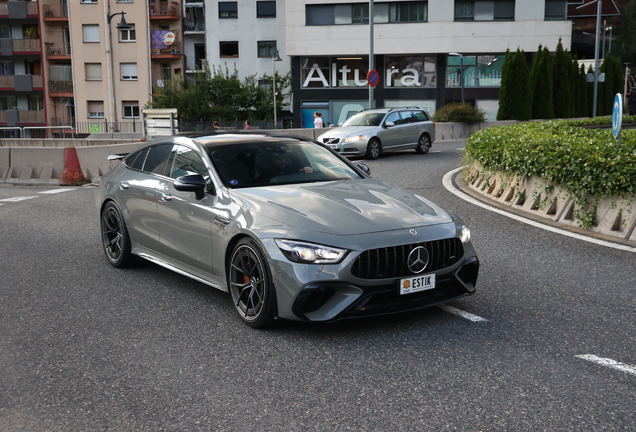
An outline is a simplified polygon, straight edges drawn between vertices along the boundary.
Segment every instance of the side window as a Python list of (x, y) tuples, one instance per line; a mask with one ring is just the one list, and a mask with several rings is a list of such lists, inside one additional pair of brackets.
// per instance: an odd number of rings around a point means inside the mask
[(393, 112), (389, 114), (386, 119), (386, 123), (392, 122), (393, 124), (397, 125), (401, 124), (401, 117), (400, 117), (398, 112)]
[(418, 121), (416, 117), (414, 115), (412, 111), (402, 111), (401, 113), (403, 120), (403, 124), (414, 123)]
[(165, 145), (154, 146), (149, 149), (149, 153), (146, 159), (143, 170), (154, 174), (165, 175), (166, 169), (171, 152), (173, 147), (170, 143)]
[(170, 171), (170, 177), (174, 179), (186, 175), (200, 174), (205, 177), (208, 177), (208, 172), (200, 157), (196, 152), (189, 148), (184, 146), (178, 146), (175, 151), (175, 153)]
[(145, 149), (140, 151), (135, 154), (138, 156), (134, 157), (136, 155), (134, 154), (130, 156), (131, 161), (130, 166), (130, 167), (135, 169), (140, 170), (142, 169), (147, 155), (148, 154), (148, 150), (147, 148)]
[(424, 111), (414, 111), (414, 114), (418, 122), (419, 121), (428, 121), (429, 119), (427, 115)]

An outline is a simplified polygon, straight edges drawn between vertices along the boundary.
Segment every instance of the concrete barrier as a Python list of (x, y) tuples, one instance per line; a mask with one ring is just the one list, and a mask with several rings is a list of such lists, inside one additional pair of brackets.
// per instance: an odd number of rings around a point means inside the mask
[[(467, 177), (467, 184), (471, 189), (488, 198), (497, 201), (510, 207), (566, 225), (578, 227), (582, 226), (582, 222), (576, 218), (577, 205), (565, 188), (558, 185), (547, 184), (542, 178), (534, 175), (524, 178), (516, 176), (506, 176), (498, 172), (489, 172), (478, 166), (472, 166)], [(636, 196), (626, 198), (616, 197), (607, 197), (600, 200), (596, 208), (595, 221), (587, 230), (622, 239), (636, 240)], [(588, 195), (588, 202), (593, 202), (595, 198)]]
[(4, 181), (7, 183), (20, 184), (57, 184), (64, 170), (64, 148), (35, 148), (22, 147), (10, 149), (9, 159), (10, 165)]
[(137, 143), (110, 145), (99, 146), (81, 147), (76, 148), (82, 171), (87, 180), (97, 184), (102, 176), (116, 166), (117, 161), (108, 161), (108, 156), (112, 154), (129, 153), (146, 144), (147, 143)]
[(23, 139), (3, 139), (0, 140), (0, 147), (39, 147), (60, 147), (64, 148), (69, 147), (77, 147), (94, 146), (120, 144), (125, 143), (140, 142), (140, 140), (130, 139), (105, 139), (99, 140), (77, 139), (31, 139), (27, 138)]
[(6, 176), (7, 176), (10, 165), (10, 148), (0, 148), (0, 182), (4, 182)]

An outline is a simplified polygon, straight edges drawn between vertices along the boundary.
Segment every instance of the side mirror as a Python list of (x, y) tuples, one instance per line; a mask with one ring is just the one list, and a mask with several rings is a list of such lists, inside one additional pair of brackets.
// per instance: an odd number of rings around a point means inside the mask
[(371, 172), (370, 168), (365, 164), (361, 163), (356, 163), (355, 165), (362, 171), (367, 175), (370, 176)]
[(195, 192), (197, 200), (203, 198), (205, 188), (207, 183), (203, 176), (196, 174), (193, 175), (187, 175), (179, 177), (174, 181), (174, 188), (179, 191), (190, 192)]
[(394, 122), (390, 121), (386, 121), (384, 125), (385, 128), (393, 127), (395, 125)]

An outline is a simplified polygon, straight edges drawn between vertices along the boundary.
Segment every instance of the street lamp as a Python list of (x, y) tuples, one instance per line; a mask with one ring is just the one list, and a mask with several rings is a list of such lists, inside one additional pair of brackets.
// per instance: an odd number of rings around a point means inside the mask
[(111, 118), (114, 122), (113, 132), (117, 132), (118, 130), (117, 124), (116, 109), (115, 86), (114, 81), (114, 68), (112, 34), (110, 25), (114, 16), (118, 15), (122, 15), (121, 21), (115, 28), (122, 30), (131, 29), (132, 27), (126, 23), (124, 16), (125, 12), (115, 13), (111, 15), (107, 15), (107, 22), (109, 38), (109, 45), (106, 49), (109, 51), (110, 67), (110, 95), (111, 100), (110, 109)]
[(279, 51), (275, 49), (273, 57), (272, 55), (272, 57), (273, 77), (272, 75), (273, 81), (273, 88), (274, 120), (274, 129), (278, 128), (277, 127), (277, 116), (276, 95), (275, 71), (276, 72), (275, 66), (275, 62), (279, 61), (283, 61), (282, 60), (279, 55)]
[(461, 87), (462, 103), (462, 107), (464, 103), (464, 79), (463, 74), (464, 70), (463, 63), (463, 55), (458, 53), (449, 53), (450, 56), (459, 56), (460, 58), (460, 64), (461, 69), (460, 71)]

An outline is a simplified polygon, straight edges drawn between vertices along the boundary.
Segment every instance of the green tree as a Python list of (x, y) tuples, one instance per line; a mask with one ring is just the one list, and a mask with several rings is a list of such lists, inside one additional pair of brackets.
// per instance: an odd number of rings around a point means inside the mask
[(580, 96), (577, 91), (578, 65), (578, 59), (576, 55), (573, 56), (568, 53), (569, 58), (570, 62), (569, 77), (571, 96), (570, 100), (569, 113), (569, 117), (571, 118), (576, 116), (576, 106), (579, 101), (578, 99)]
[(550, 73), (549, 63), (550, 59), (548, 50), (540, 45), (530, 74), (530, 78), (532, 99), (532, 118), (539, 119), (554, 119), (552, 95), (552, 81)]
[(618, 47), (616, 52), (621, 53), (622, 60), (626, 62), (631, 62), (632, 67), (636, 66), (636, 0), (627, 0), (621, 9), (621, 15), (619, 19), (619, 25), (615, 27), (617, 42), (613, 47), (614, 52), (614, 46)]
[(567, 53), (563, 48), (561, 40), (559, 41), (553, 63), (552, 73), (553, 79), (553, 95), (554, 113), (556, 118), (565, 118), (569, 117), (570, 111), (570, 106), (571, 90), (569, 81), (570, 71), (570, 63), (568, 63)]
[[(586, 80), (588, 92), (588, 115), (589, 117), (593, 117), (593, 112), (592, 107), (593, 109), (594, 93), (594, 85), (593, 81), (591, 82), (587, 82)], [(587, 72), (589, 74), (594, 74), (592, 65), (590, 65)]]
[(515, 83), (514, 92), (513, 91), (514, 101), (511, 109), (512, 119), (524, 121), (532, 118), (532, 102), (530, 80), (530, 74), (524, 51), (518, 48), (514, 56), (512, 68), (512, 72)]
[(605, 75), (605, 80), (598, 83), (597, 108), (597, 116), (607, 115), (611, 114), (611, 103), (608, 97), (611, 92), (611, 84), (613, 80), (613, 68), (611, 64), (612, 62), (608, 53), (603, 60), (603, 63), (600, 68), (600, 73)]
[(499, 107), (497, 115), (497, 120), (508, 120), (512, 119), (512, 114), (511, 110), (514, 103), (514, 96), (515, 88), (514, 76), (512, 68), (513, 57), (509, 49), (506, 52), (504, 62), (502, 66), (502, 72), (501, 85), (499, 91)]

